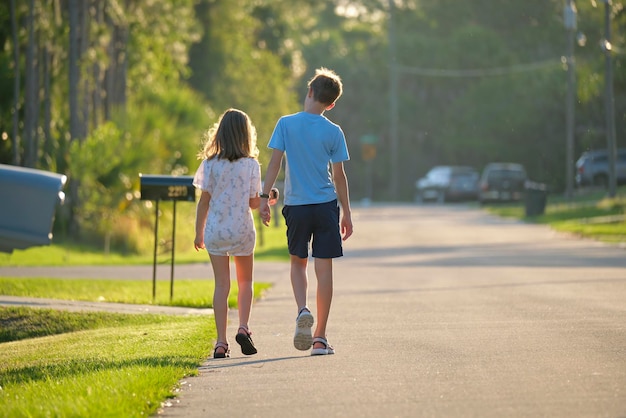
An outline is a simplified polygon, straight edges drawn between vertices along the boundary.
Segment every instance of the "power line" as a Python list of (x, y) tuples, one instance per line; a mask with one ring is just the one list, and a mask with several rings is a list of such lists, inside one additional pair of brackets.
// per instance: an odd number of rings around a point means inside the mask
[(448, 69), (436, 69), (413, 67), (397, 65), (396, 68), (399, 73), (435, 77), (445, 77), (456, 78), (475, 77), (496, 76), (535, 71), (563, 65), (562, 59), (551, 59), (549, 60), (526, 64), (520, 64), (507, 67), (499, 67), (487, 69), (450, 70)]

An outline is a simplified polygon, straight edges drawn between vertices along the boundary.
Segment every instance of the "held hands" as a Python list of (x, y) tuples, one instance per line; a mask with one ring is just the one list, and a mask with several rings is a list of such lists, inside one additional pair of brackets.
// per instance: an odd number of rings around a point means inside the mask
[(266, 203), (262, 198), (261, 203), (259, 208), (260, 216), (262, 221), (265, 226), (269, 226), (271, 218), (271, 213), (270, 206), (275, 205), (278, 201), (279, 196), (279, 192), (277, 188), (272, 188), (269, 194), (269, 198)]

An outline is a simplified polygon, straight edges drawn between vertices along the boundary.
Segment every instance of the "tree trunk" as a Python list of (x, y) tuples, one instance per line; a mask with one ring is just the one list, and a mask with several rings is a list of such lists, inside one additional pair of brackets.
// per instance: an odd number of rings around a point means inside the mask
[[(107, 12), (106, 17), (106, 23), (110, 27), (111, 35), (111, 41), (108, 48), (109, 64), (105, 71), (104, 84), (106, 91), (105, 110), (105, 119), (109, 120), (112, 116), (114, 112), (124, 112), (126, 103), (127, 70), (128, 64), (127, 54), (126, 50), (128, 41), (128, 29), (125, 15), (112, 17)], [(126, 10), (129, 10), (127, 5)]]
[(19, 139), (19, 116), (20, 102), (20, 76), (19, 53), (18, 24), (16, 14), (16, 4), (15, 0), (11, 0), (10, 7), (13, 45), (14, 75), (14, 98), (12, 120), (12, 143), (13, 165), (20, 165), (19, 150), (20, 146)]
[(43, 168), (49, 170), (54, 170), (56, 165), (54, 163), (54, 145), (51, 133), (51, 82), (52, 60), (52, 55), (47, 44), (43, 49), (43, 103), (44, 118), (43, 123), (43, 134), (44, 138), (43, 153)]
[(26, 54), (25, 89), (25, 102), (24, 127), (24, 166), (29, 167), (35, 167), (37, 159), (37, 120), (39, 100), (38, 99), (38, 58), (36, 52), (37, 46), (35, 27), (35, 0), (30, 0), (27, 18), (28, 42)]
[[(91, 0), (82, 0), (80, 3), (80, 13), (79, 17), (80, 27), (79, 34), (80, 38), (79, 47), (79, 56), (84, 57), (89, 45), (89, 9), (91, 4)], [(87, 136), (89, 130), (90, 100), (90, 82), (88, 77), (82, 77), (83, 90), (80, 95), (82, 99), (82, 112), (80, 132), (80, 141), (84, 140)]]
[[(81, 80), (79, 67), (80, 51), (80, 33), (79, 6), (80, 8), (83, 0), (68, 0), (69, 22), (69, 95), (70, 129), (70, 144), (77, 140), (81, 140), (82, 127), (81, 114), (78, 106), (79, 102), (79, 88)], [(68, 200), (64, 206), (69, 228), (70, 235), (76, 235), (78, 231), (78, 226), (75, 214), (78, 203), (78, 195), (79, 179), (74, 178), (70, 178), (69, 185), (69, 193)]]
[(70, 132), (71, 141), (77, 140), (80, 136), (80, 115), (78, 106), (79, 100), (79, 92), (78, 88), (80, 83), (79, 60), (79, 15), (78, 11), (80, 0), (68, 0), (69, 22), (69, 94)]
[[(102, 77), (101, 64), (100, 60), (96, 60), (93, 65), (93, 81), (92, 104), (92, 124), (94, 128), (98, 126), (102, 120), (103, 98), (103, 92)], [(104, 2), (97, 2), (94, 5), (95, 9), (95, 23), (98, 27), (99, 32), (104, 24)]]

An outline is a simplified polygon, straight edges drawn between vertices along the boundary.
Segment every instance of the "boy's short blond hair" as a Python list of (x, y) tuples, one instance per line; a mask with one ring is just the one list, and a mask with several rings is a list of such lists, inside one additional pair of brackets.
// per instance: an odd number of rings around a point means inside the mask
[(341, 78), (332, 70), (322, 67), (317, 69), (313, 78), (308, 83), (308, 88), (312, 89), (314, 99), (319, 102), (326, 105), (331, 105), (341, 96), (343, 88)]

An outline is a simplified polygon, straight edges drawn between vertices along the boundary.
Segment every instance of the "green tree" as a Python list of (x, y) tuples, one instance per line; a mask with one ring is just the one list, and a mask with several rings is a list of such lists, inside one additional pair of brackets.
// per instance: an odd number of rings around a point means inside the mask
[(217, 121), (217, 116), (230, 107), (238, 108), (249, 114), (257, 128), (262, 161), (268, 160), (268, 151), (265, 145), (278, 118), (283, 114), (298, 110), (292, 87), (294, 82), (289, 69), (284, 66), (280, 55), (270, 48), (271, 44), (260, 38), (264, 29), (261, 22), (255, 16), (256, 4), (243, 0), (201, 0), (196, 7), (197, 17), (205, 31), (201, 40), (191, 48), (190, 65), (193, 72), (190, 78), (190, 86), (202, 93), (211, 106), (211, 118), (213, 122)]
[[(566, 74), (559, 62), (565, 51), (566, 36), (562, 21), (563, 1), (417, 0), (393, 1), (397, 11), (393, 22), (389, 20), (389, 0), (306, 0), (295, 2), (288, 0), (216, 0), (92, 1), (33, 0), (0, 4), (0, 161), (7, 162), (29, 155), (29, 164), (69, 174), (74, 182), (67, 207), (75, 208), (81, 230), (115, 236), (114, 227), (149, 216), (136, 200), (137, 173), (190, 174), (196, 169), (202, 134), (228, 106), (248, 112), (258, 129), (262, 163), (270, 154), (265, 145), (279, 116), (300, 110), (306, 82), (318, 66), (337, 70), (345, 84), (344, 97), (327, 116), (340, 124), (345, 131), (352, 158), (347, 166), (354, 198), (366, 195), (371, 177), (378, 199), (384, 199), (391, 172), (397, 171), (402, 199), (412, 198), (415, 179), (436, 164), (469, 164), (479, 168), (492, 160), (515, 160), (527, 166), (532, 178), (548, 182), (557, 192), (564, 184)], [(606, 147), (604, 100), (604, 56), (598, 45), (604, 35), (603, 11), (588, 1), (577, 1), (579, 30), (586, 35), (587, 46), (577, 46), (576, 153), (589, 147)], [(623, 69), (626, 20), (623, 1), (612, 1), (616, 122), (619, 146), (624, 146), (626, 123), (626, 73)], [(394, 24), (397, 46), (399, 123), (398, 161), (390, 161), (390, 60), (389, 25)], [(361, 139), (368, 134), (378, 138), (374, 162), (367, 162), (361, 152)], [(15, 6), (16, 37), (11, 32), (11, 5)], [(103, 230), (96, 220), (107, 215), (111, 220)], [(19, 94), (17, 105), (12, 102), (16, 86)], [(95, 173), (86, 173), (96, 163)]]

